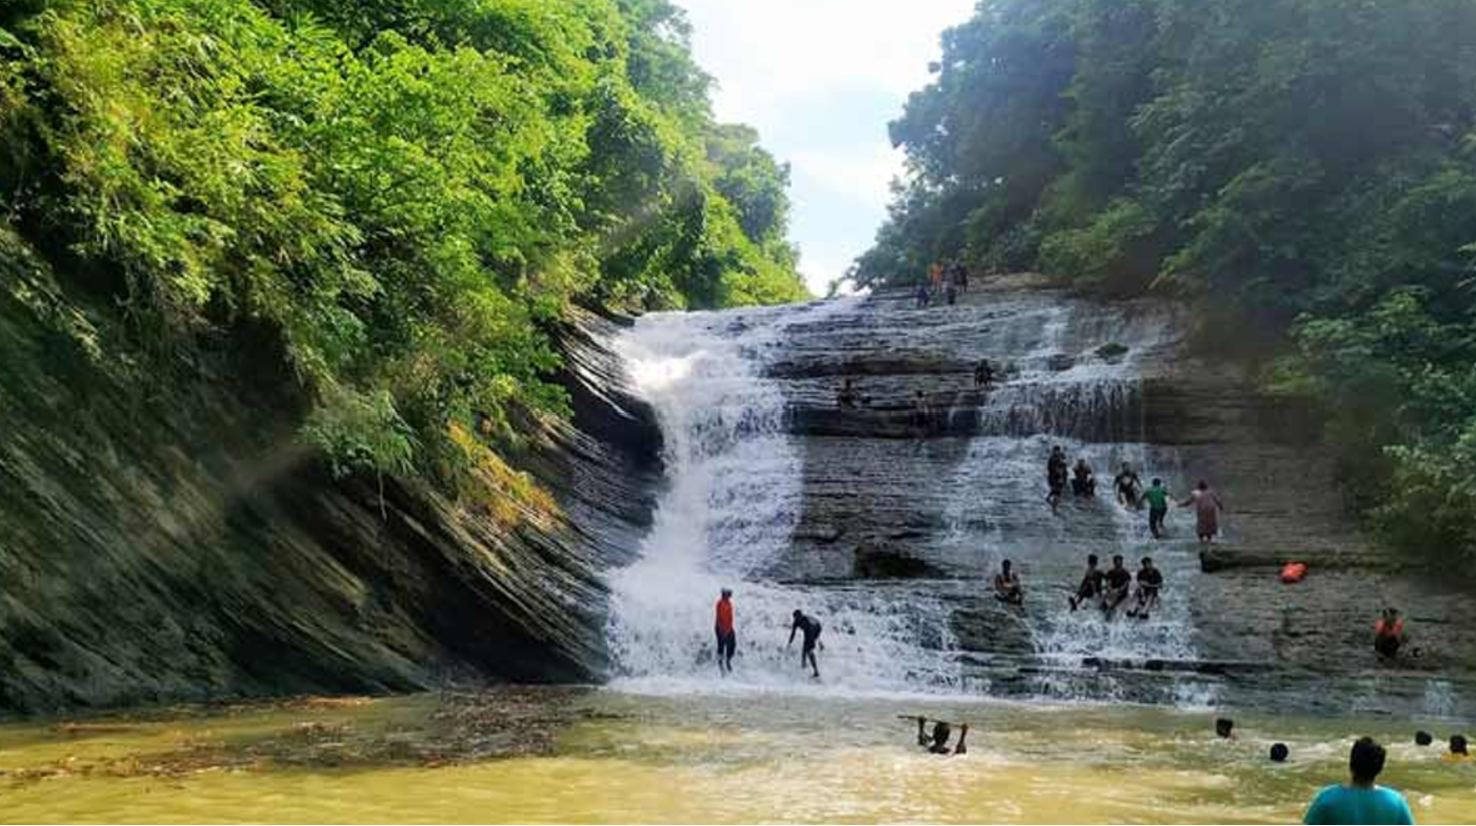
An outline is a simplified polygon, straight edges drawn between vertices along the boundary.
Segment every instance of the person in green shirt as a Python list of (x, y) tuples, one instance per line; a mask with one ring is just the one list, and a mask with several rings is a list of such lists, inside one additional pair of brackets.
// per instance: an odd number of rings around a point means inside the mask
[(1154, 478), (1150, 487), (1143, 493), (1143, 498), (1149, 505), (1149, 529), (1156, 540), (1162, 538), (1164, 533), (1164, 523), (1168, 510), (1170, 494), (1160, 478)]
[(1415, 824), (1413, 814), (1405, 798), (1396, 790), (1376, 785), (1375, 780), (1384, 768), (1386, 753), (1384, 748), (1371, 738), (1365, 736), (1354, 743), (1349, 760), (1351, 780), (1348, 784), (1339, 784), (1326, 787), (1314, 798), (1304, 817), (1304, 824)]

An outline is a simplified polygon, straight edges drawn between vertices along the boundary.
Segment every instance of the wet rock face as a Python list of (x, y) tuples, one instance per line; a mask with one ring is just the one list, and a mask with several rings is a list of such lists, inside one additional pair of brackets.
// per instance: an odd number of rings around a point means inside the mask
[(16, 246), (0, 262), (0, 485), (0, 713), (268, 695), (425, 689), (460, 680), (574, 681), (595, 678), (604, 667), (602, 568), (634, 548), (648, 523), (660, 469), (660, 437), (648, 409), (621, 389), (620, 365), (603, 347), (604, 323), (587, 317), (563, 336), (575, 421), (537, 435), (520, 463), (555, 497), (560, 514), (537, 513), (520, 504), (454, 502), (429, 489), (331, 479), (299, 442), (292, 380), (265, 358), (246, 364), (203, 353), (199, 375), (182, 377), (166, 399), (143, 394), (86, 352), (57, 322), (90, 328), (103, 348), (118, 334), (105, 310), (88, 321), (55, 283), (44, 264)]
[[(1334, 462), (1315, 447), (1318, 423), (1311, 413), (1264, 399), (1241, 367), (1197, 358), (1188, 348), (1189, 317), (1173, 305), (1144, 301), (1098, 304), (1069, 297), (1033, 279), (1005, 279), (972, 291), (955, 306), (917, 310), (907, 294), (881, 293), (815, 322), (790, 327), (782, 359), (770, 372), (790, 402), (788, 425), (803, 458), (803, 508), (791, 548), (770, 566), (774, 578), (822, 585), (884, 577), (895, 600), (945, 599), (952, 610), (939, 644), (994, 693), (1055, 694), (1171, 702), (1240, 701), (1257, 705), (1344, 709), (1355, 692), (1368, 707), (1446, 713), (1465, 706), (1447, 684), (1476, 672), (1476, 614), (1461, 585), (1433, 581), (1398, 565), (1373, 564), (1389, 555), (1371, 546), (1342, 507)], [(1067, 605), (1089, 555), (1124, 555), (1130, 571), (1151, 555), (1166, 578), (1162, 607), (1136, 623)], [(1204, 571), (1189, 508), (1171, 509), (1166, 540), (1149, 536), (1146, 513), (1114, 501), (1113, 476), (1128, 462), (1145, 485), (1161, 476), (1179, 501), (1203, 478), (1224, 498), (1223, 534)], [(1381, 664), (1372, 652), (1372, 625), (1385, 601), (1405, 607), (1412, 635), (1424, 639), (1424, 660)], [(1053, 444), (1089, 461), (1097, 480), (1096, 497), (1067, 496), (1056, 512), (1046, 504), (1046, 458)], [(1007, 557), (1024, 578), (1027, 604), (1019, 610), (994, 600), (989, 579)], [(1315, 561), (1307, 582), (1285, 587), (1267, 562), (1305, 556)], [(974, 387), (973, 366), (986, 357), (1009, 375), (990, 387)], [(861, 401), (853, 409), (837, 402), (847, 377)]]

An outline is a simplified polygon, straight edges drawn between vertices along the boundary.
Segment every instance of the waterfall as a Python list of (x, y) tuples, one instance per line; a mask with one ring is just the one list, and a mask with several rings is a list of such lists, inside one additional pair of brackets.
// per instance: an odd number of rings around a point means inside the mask
[[(611, 611), (607, 632), (616, 666), (616, 684), (644, 691), (714, 690), (723, 686), (796, 688), (813, 684), (799, 665), (799, 645), (785, 649), (793, 609), (802, 609), (823, 622), (821, 666), (824, 690), (899, 691), (945, 685), (957, 677), (942, 644), (924, 650), (919, 639), (938, 639), (947, 615), (940, 602), (895, 599), (863, 585), (824, 587), (785, 586), (766, 577), (766, 565), (788, 546), (800, 515), (801, 488), (800, 458), (793, 438), (784, 432), (786, 401), (780, 386), (763, 375), (789, 324), (847, 310), (852, 301), (805, 307), (728, 313), (655, 314), (644, 317), (617, 344), (638, 390), (654, 406), (665, 435), (668, 488), (661, 497), (653, 526), (635, 563), (610, 573)], [(721, 678), (714, 659), (713, 607), (721, 588), (733, 588), (739, 649), (733, 676)]]

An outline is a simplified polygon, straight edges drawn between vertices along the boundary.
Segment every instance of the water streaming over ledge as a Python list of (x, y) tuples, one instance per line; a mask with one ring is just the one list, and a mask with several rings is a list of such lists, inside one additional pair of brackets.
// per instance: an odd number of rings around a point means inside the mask
[[(1090, 305), (1055, 294), (1004, 290), (964, 306), (920, 311), (887, 296), (779, 308), (645, 316), (615, 342), (639, 393), (654, 407), (665, 438), (667, 487), (634, 564), (608, 572), (611, 595), (607, 632), (617, 688), (648, 694), (679, 695), (761, 690), (789, 693), (1022, 697), (1058, 700), (1126, 700), (1197, 709), (1223, 705), (1281, 706), (1290, 691), (1301, 709), (1331, 711), (1351, 700), (1360, 709), (1451, 715), (1467, 706), (1449, 682), (1415, 673), (1356, 674), (1304, 666), (1311, 614), (1266, 592), (1259, 581), (1201, 574), (1189, 513), (1170, 514), (1171, 542), (1151, 539), (1144, 514), (1115, 503), (1110, 478), (1127, 461), (1147, 480), (1162, 475), (1180, 495), (1225, 448), (1304, 471), (1300, 455), (1263, 444), (1247, 430), (1214, 447), (1153, 442), (1166, 416), (1175, 434), (1203, 425), (1182, 417), (1214, 411), (1163, 403), (1163, 381), (1181, 384), (1179, 321), (1170, 309)], [(1071, 612), (1066, 601), (1088, 554), (1126, 556), (1131, 570), (1150, 553), (1167, 579), (1162, 605), (1148, 621), (1109, 620), (1094, 611)], [(1092, 501), (1067, 501), (1055, 515), (1044, 506), (1044, 460), (1054, 443), (1097, 470), (1100, 494)], [(735, 589), (739, 650), (734, 676), (721, 678), (714, 657), (713, 604), (723, 586)], [(785, 643), (795, 608), (819, 617), (825, 626), (821, 682), (813, 682)], [(988, 579), (1004, 557), (1013, 559), (1028, 583), (1023, 612), (1001, 606), (989, 595)], [(927, 563), (924, 572), (888, 578), (852, 566), (862, 550), (877, 547)], [(920, 439), (906, 435), (907, 404), (919, 388), (937, 400), (944, 431)], [(1237, 543), (1248, 512), (1265, 525), (1285, 526), (1280, 500), (1264, 498), (1225, 519), (1227, 539)], [(972, 390), (972, 365), (984, 355), (1013, 367), (1009, 380), (986, 395)], [(836, 411), (835, 391), (851, 375), (870, 402), (859, 415)], [(1246, 502), (1267, 469), (1248, 462), (1233, 501)], [(1236, 415), (1239, 398), (1190, 394), (1193, 405), (1228, 398), (1226, 417)], [(1310, 606), (1347, 624), (1343, 608), (1322, 600)]]

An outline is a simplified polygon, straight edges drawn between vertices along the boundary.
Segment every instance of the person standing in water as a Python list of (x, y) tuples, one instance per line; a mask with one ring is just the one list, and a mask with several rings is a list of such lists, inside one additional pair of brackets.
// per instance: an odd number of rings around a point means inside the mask
[(1201, 480), (1189, 498), (1179, 504), (1184, 507), (1193, 507), (1196, 514), (1197, 534), (1202, 545), (1211, 543), (1219, 533), (1218, 516), (1224, 509), (1223, 503), (1218, 494), (1211, 489), (1207, 481)]
[(1058, 506), (1066, 488), (1069, 472), (1067, 459), (1063, 449), (1059, 446), (1054, 446), (1047, 464), (1049, 493), (1047, 499), (1053, 510)]
[(787, 647), (791, 647), (798, 631), (803, 633), (802, 641), (801, 668), (804, 669), (808, 664), (813, 670), (813, 677), (818, 680), (820, 676), (816, 654), (816, 647), (824, 649), (819, 640), (822, 631), (822, 627), (819, 621), (806, 615), (801, 610), (797, 609), (793, 613), (793, 621)]
[(1000, 572), (995, 575), (993, 584), (996, 599), (1007, 604), (1018, 606), (1023, 606), (1023, 589), (1018, 575), (1012, 571), (1012, 560), (1006, 559), (1002, 562)]
[(1305, 814), (1303, 822), (1307, 824), (1415, 824), (1414, 818), (1406, 799), (1396, 790), (1376, 785), (1375, 781), (1384, 768), (1386, 757), (1385, 749), (1370, 737), (1364, 737), (1355, 742), (1351, 750), (1349, 762), (1351, 781), (1347, 784), (1332, 785), (1325, 788), (1315, 797)]
[(1089, 554), (1087, 562), (1087, 569), (1075, 594), (1068, 598), (1071, 610), (1076, 611), (1082, 604), (1100, 597), (1103, 592), (1105, 575), (1099, 568), (1099, 557), (1095, 554)]
[(1079, 458), (1073, 470), (1073, 477), (1071, 481), (1074, 494), (1079, 497), (1094, 497), (1096, 492), (1096, 482), (1093, 471), (1084, 458)]
[(1141, 481), (1138, 475), (1128, 463), (1124, 463), (1120, 473), (1114, 478), (1114, 485), (1118, 500), (1122, 505), (1134, 509), (1141, 508)]
[(736, 636), (733, 607), (731, 599), (732, 591), (727, 588), (723, 588), (715, 608), (715, 633), (717, 641), (717, 657), (720, 673), (725, 676), (732, 673), (732, 661), (736, 651)]
[(1149, 504), (1149, 525), (1152, 536), (1156, 539), (1162, 539), (1164, 535), (1164, 525), (1169, 506), (1170, 494), (1160, 478), (1154, 478), (1150, 487), (1144, 493), (1142, 499)]

